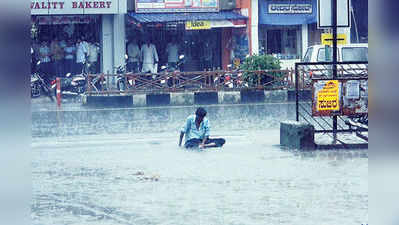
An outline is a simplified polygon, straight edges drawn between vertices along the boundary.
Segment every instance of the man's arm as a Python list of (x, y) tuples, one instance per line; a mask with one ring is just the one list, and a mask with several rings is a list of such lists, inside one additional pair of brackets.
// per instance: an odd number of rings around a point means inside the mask
[(210, 133), (210, 125), (208, 120), (207, 120), (205, 121), (204, 122), (204, 137), (200, 146), (200, 148), (208, 147), (209, 146), (205, 145), (206, 141), (209, 139)]
[(179, 144), (179, 148), (181, 146), (182, 140), (184, 136), (184, 133), (182, 132), (180, 133)]
[(155, 45), (151, 45), (153, 46), (153, 51), (155, 59), (155, 63), (158, 63), (159, 60), (157, 52)]
[(199, 146), (202, 147), (200, 146), (205, 147), (205, 144), (209, 137), (210, 136), (205, 136), (202, 141), (202, 144)]

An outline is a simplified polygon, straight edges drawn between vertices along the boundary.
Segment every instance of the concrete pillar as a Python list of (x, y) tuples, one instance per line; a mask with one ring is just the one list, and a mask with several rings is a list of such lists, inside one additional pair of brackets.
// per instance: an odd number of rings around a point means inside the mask
[(252, 50), (252, 54), (259, 54), (259, 46), (258, 27), (259, 22), (258, 19), (258, 13), (259, 15), (258, 6), (258, 0), (251, 0), (251, 22), (250, 26), (251, 32), (251, 37)]
[[(125, 45), (126, 47), (125, 40), (125, 15), (123, 14), (114, 14), (112, 19), (112, 34), (113, 32), (112, 45), (113, 49), (112, 54), (112, 59), (113, 63), (111, 71), (114, 75), (116, 72), (116, 68), (115, 67), (122, 65), (125, 63), (125, 56), (126, 50)], [(111, 88), (116, 88), (116, 77), (114, 76), (109, 80), (109, 86), (110, 84)]]
[(101, 72), (104, 73), (112, 73), (113, 67), (113, 28), (112, 30), (113, 24), (113, 15), (102, 15), (102, 26), (101, 43), (102, 47), (101, 58)]
[(315, 133), (314, 126), (306, 123), (294, 121), (284, 121), (280, 123), (280, 145), (291, 149), (306, 150), (311, 150), (315, 149), (314, 135)]
[[(117, 14), (113, 15), (113, 50), (114, 48), (113, 55), (114, 67), (116, 67), (125, 63), (126, 46), (125, 23), (125, 15), (123, 14)], [(116, 70), (114, 69), (113, 73), (116, 73)]]
[(308, 45), (308, 38), (309, 40), (308, 33), (309, 35), (308, 30), (308, 24), (302, 24), (302, 30), (301, 28), (302, 36), (301, 34), (302, 38), (302, 52), (301, 59), (302, 59), (306, 52)]

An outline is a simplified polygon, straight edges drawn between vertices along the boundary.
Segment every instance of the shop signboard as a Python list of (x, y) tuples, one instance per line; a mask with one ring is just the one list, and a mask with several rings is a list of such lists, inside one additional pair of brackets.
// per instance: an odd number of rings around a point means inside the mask
[(185, 25), (187, 31), (188, 30), (198, 30), (211, 29), (211, 22), (209, 21), (187, 21)]
[(31, 15), (69, 15), (73, 14), (77, 15), (82, 14), (111, 14), (126, 13), (127, 5), (126, 0), (31, 0), (31, 6), (30, 4), (31, 11)]
[[(327, 28), (331, 28), (332, 26), (332, 1), (330, 0), (329, 1), (325, 0), (318, 0), (317, 5), (317, 10), (318, 14), (317, 25), (319, 29)], [(349, 0), (337, 0), (337, 27), (350, 27), (351, 25), (350, 14), (350, 4)]]
[(313, 92), (314, 96), (313, 99), (312, 116), (329, 116), (333, 112), (339, 112), (340, 108), (340, 84), (338, 80), (318, 80), (313, 82)]
[(293, 4), (287, 3), (285, 4), (269, 4), (268, 7), (268, 13), (273, 14), (301, 14), (303, 13), (308, 14), (312, 14), (312, 4)]
[(136, 13), (150, 13), (171, 12), (219, 12), (219, 0), (136, 0)]
[(363, 115), (368, 113), (368, 81), (366, 77), (365, 79), (350, 79), (328, 80), (313, 80), (313, 91), (312, 116), (332, 116), (334, 115), (343, 116)]
[[(322, 34), (321, 35), (321, 41), (322, 45), (327, 45), (332, 46), (333, 44), (333, 37), (332, 33), (324, 33)], [(347, 44), (347, 35), (345, 34), (337, 34), (337, 44), (339, 45), (343, 45)]]

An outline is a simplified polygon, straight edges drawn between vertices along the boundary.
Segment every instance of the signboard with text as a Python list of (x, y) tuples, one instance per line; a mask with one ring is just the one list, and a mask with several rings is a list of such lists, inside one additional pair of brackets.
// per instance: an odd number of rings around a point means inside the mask
[(331, 112), (340, 112), (340, 90), (341, 92), (340, 82), (337, 80), (318, 80), (313, 82), (313, 95), (314, 93), (313, 99), (312, 116), (329, 116)]
[(328, 80), (313, 80), (313, 91), (312, 112), (312, 116), (331, 116), (336, 115), (340, 116), (345, 115), (345, 116), (362, 115), (368, 113), (368, 78), (352, 80), (350, 79)]
[(136, 0), (136, 13), (149, 13), (170, 12), (215, 12), (219, 11), (219, 0)]
[(303, 13), (308, 14), (312, 14), (312, 4), (269, 4), (268, 7), (268, 13), (281, 14), (301, 14)]
[(111, 14), (126, 13), (127, 7), (126, 0), (31, 0), (30, 7), (31, 11), (31, 15), (68, 15), (77, 14), (75, 15), (84, 14)]
[(186, 24), (186, 30), (196, 30), (211, 29), (211, 25), (210, 21), (187, 21)]

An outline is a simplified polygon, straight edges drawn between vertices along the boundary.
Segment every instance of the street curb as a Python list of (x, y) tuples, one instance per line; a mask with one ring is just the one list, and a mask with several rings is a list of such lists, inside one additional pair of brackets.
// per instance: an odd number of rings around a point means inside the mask
[[(141, 107), (164, 106), (180, 106), (201, 105), (224, 104), (235, 104), (258, 103), (278, 103), (291, 102), (295, 101), (295, 90), (243, 90), (239, 91), (219, 91), (197, 92), (155, 93), (157, 94), (143, 94), (104, 96), (82, 96), (82, 104), (87, 106), (100, 108), (117, 107)], [(311, 90), (301, 90), (299, 93), (299, 101), (310, 101), (312, 97), (311, 94)], [(32, 100), (32, 104), (34, 102), (48, 101), (44, 99), (45, 100)]]

